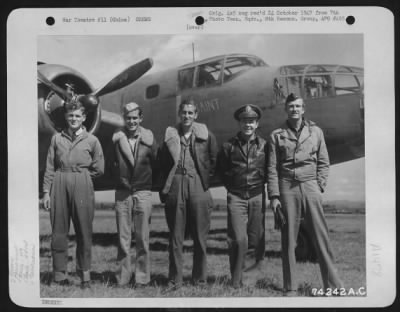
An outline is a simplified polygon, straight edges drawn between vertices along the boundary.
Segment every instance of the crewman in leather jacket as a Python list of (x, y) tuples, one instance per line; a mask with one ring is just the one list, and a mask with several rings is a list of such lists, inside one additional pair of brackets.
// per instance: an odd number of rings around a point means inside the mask
[(205, 284), (207, 280), (207, 262), (206, 258), (207, 238), (210, 227), (210, 215), (212, 207), (212, 200), (209, 190), (209, 179), (213, 174), (215, 169), (217, 153), (217, 145), (216, 140), (205, 124), (195, 122), (198, 114), (196, 104), (192, 101), (183, 101), (179, 107), (180, 124), (166, 128), (165, 139), (160, 152), (160, 157), (162, 188), (160, 198), (165, 204), (165, 210), (168, 227), (170, 232), (169, 245), (169, 278), (171, 287), (178, 288), (183, 284), (183, 245), (186, 226), (189, 231), (193, 240), (194, 247), (192, 277), (192, 283), (197, 284)]
[(218, 170), (224, 185), (227, 189), (228, 229), (228, 240), (230, 267), (232, 279), (231, 283), (234, 288), (240, 287), (245, 278), (247, 283), (251, 281), (248, 277), (254, 274), (248, 274), (260, 268), (264, 257), (265, 247), (265, 204), (266, 160), (266, 141), (256, 133), (261, 115), (259, 107), (255, 105), (249, 104), (239, 108), (234, 114), (235, 119), (239, 122), (240, 132), (223, 145), (218, 157)]
[(156, 175), (157, 144), (152, 131), (144, 128), (140, 125), (143, 119), (143, 113), (138, 104), (131, 102), (123, 106), (124, 128), (117, 130), (113, 136), (113, 169), (116, 182), (115, 204), (118, 235), (119, 239), (118, 254), (118, 271), (117, 278), (119, 286), (127, 286), (130, 282), (132, 274), (131, 254), (130, 250), (132, 226), (134, 226), (136, 245), (135, 287), (142, 287), (150, 282), (150, 257), (149, 242), (150, 220), (152, 210), (151, 195), (153, 176)]

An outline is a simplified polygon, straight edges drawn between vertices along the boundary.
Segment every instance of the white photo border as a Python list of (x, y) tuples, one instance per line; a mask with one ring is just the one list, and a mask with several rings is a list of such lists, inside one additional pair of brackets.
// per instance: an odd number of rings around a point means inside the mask
[[(392, 12), (380, 7), (331, 7), (340, 11), (343, 16), (354, 16), (357, 22), (350, 26), (346, 23), (311, 23), (301, 22), (293, 24), (278, 22), (265, 24), (249, 23), (230, 24), (224, 23), (205, 24), (203, 29), (188, 29), (196, 16), (207, 15), (212, 8), (107, 8), (19, 9), (10, 13), (7, 23), (7, 91), (8, 151), (8, 189), (9, 267), (10, 271), (9, 282), (10, 297), (17, 305), (31, 307), (50, 306), (40, 296), (38, 200), (38, 156), (37, 103), (37, 36), (77, 35), (198, 34), (227, 34), (232, 33), (289, 34), (321, 33), (332, 34), (363, 34), (364, 42), (365, 126), (366, 238), (367, 284), (368, 293), (366, 297), (324, 298), (232, 298), (57, 298), (48, 298), (55, 307), (336, 307), (379, 307), (391, 305), (396, 295), (395, 150), (394, 53), (394, 18)], [(152, 17), (151, 27), (146, 23), (136, 23), (134, 27), (128, 27), (123, 23), (84, 23), (61, 23), (63, 16), (89, 17), (108, 16), (117, 16), (124, 15)], [(22, 276), (13, 276), (14, 265), (26, 265), (26, 274)], [(54, 17), (57, 23), (50, 27), (45, 22), (48, 16)], [(217, 8), (222, 11), (231, 10), (236, 8)], [(284, 8), (298, 10), (304, 7)]]

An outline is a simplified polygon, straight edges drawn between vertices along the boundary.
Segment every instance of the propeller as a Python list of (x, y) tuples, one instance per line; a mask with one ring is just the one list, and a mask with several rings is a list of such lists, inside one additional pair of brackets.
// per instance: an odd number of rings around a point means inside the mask
[[(91, 93), (86, 95), (80, 95), (76, 97), (82, 104), (86, 109), (91, 110), (95, 109), (98, 105), (99, 101), (98, 97), (117, 90), (122, 88), (132, 83), (138, 79), (150, 69), (153, 65), (153, 59), (147, 58), (129, 67), (116, 76), (107, 83), (102, 87)], [(66, 101), (70, 101), (75, 98), (73, 94), (71, 94), (65, 90), (51, 82), (38, 70), (38, 80), (43, 83)]]
[(153, 66), (153, 62), (151, 58), (147, 58), (129, 67), (116, 76), (110, 81), (102, 87), (91, 94), (95, 95), (95, 96), (99, 97), (105, 94), (110, 93), (126, 86), (137, 80)]
[(55, 84), (49, 80), (38, 70), (38, 75), (37, 77), (40, 82), (44, 84), (52, 90), (58, 95), (62, 98), (67, 101), (69, 101), (72, 99), (72, 95), (70, 94), (65, 90)]

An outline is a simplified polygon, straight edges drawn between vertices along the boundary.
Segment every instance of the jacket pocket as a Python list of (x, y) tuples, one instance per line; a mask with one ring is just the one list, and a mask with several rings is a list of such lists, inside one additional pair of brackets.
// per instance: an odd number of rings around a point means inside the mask
[(257, 169), (257, 172), (260, 177), (264, 179), (266, 175), (264, 170), (260, 169)]

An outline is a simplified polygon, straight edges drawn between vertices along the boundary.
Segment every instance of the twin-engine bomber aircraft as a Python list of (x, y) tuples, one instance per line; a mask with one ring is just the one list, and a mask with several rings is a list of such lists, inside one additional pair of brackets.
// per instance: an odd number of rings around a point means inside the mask
[[(151, 68), (153, 63), (151, 59), (146, 59), (130, 67), (96, 91), (85, 77), (74, 69), (60, 65), (38, 63), (39, 158), (40, 186), (42, 181), (51, 136), (65, 126), (63, 110), (63, 103), (75, 96), (79, 96), (88, 112), (85, 124), (87, 130), (98, 137), (105, 152), (110, 149), (111, 139), (114, 130), (123, 125), (123, 120), (120, 116), (122, 105), (131, 101), (137, 102), (143, 108), (144, 118), (143, 125), (153, 131), (158, 142), (162, 142), (165, 128), (177, 122), (177, 109), (182, 100), (190, 98), (197, 103), (199, 110), (199, 121), (206, 123), (216, 136), (219, 144), (227, 140), (239, 130), (232, 114), (238, 107), (249, 103), (258, 105), (262, 110), (259, 132), (266, 139), (272, 130), (280, 126), (286, 118), (284, 104), (286, 96), (292, 92), (304, 98), (306, 105), (306, 117), (314, 121), (323, 129), (332, 165), (364, 156), (364, 135), (363, 68), (350, 66), (314, 64), (270, 66), (257, 56), (245, 54), (227, 54), (206, 59), (163, 71), (142, 76)], [(106, 171), (103, 177), (95, 181), (95, 190), (113, 189), (111, 173)], [(214, 179), (212, 186), (222, 185), (218, 179)]]

